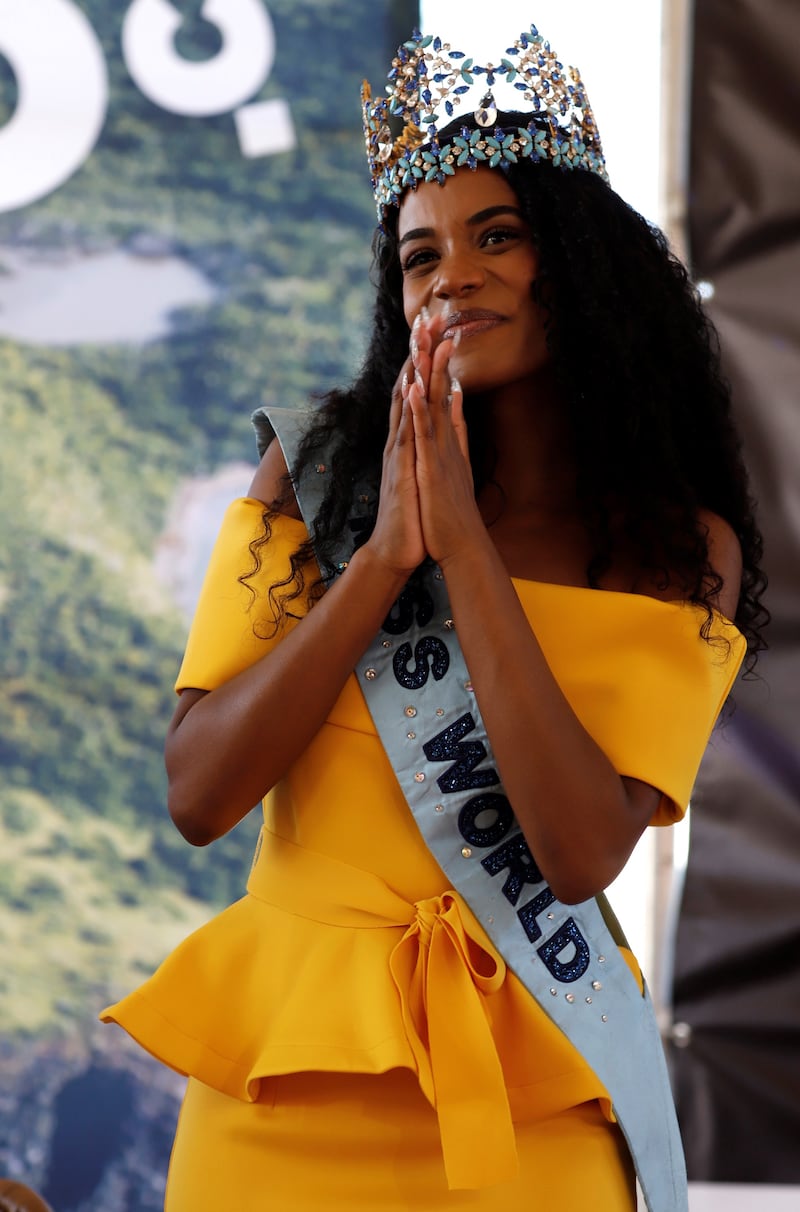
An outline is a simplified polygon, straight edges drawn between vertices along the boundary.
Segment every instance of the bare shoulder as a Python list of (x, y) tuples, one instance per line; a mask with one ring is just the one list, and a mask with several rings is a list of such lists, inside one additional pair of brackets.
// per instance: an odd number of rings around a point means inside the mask
[(709, 563), (714, 571), (722, 580), (722, 585), (713, 602), (723, 615), (731, 619), (735, 617), (740, 593), (743, 563), (740, 543), (731, 525), (718, 515), (708, 510), (703, 509), (698, 512), (698, 522), (706, 531)]
[(249, 495), (281, 513), (300, 520), (301, 515), (290, 480), (287, 465), (279, 441), (274, 439), (265, 452), (256, 471), (250, 486)]

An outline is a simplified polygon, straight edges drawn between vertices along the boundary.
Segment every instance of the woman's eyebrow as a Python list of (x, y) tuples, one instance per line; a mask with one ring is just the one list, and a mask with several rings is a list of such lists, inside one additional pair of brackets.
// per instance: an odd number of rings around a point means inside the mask
[[(512, 215), (524, 221), (525, 217), (519, 208), (506, 204), (502, 204), (481, 210), (466, 220), (466, 226), (476, 226), (488, 220), (504, 214)], [(403, 247), (406, 243), (416, 239), (431, 238), (435, 233), (435, 229), (430, 227), (420, 227), (408, 231), (399, 241), (398, 248)]]
[(478, 212), (467, 220), (467, 226), (473, 226), (478, 225), (487, 220), (505, 214), (509, 214), (524, 220), (524, 216), (521, 210), (517, 207), (507, 204), (503, 204), (490, 207)]
[(416, 239), (429, 238), (434, 235), (434, 228), (426, 227), (428, 228), (420, 228), (412, 229), (405, 234), (400, 240), (398, 244), (398, 248), (402, 248), (407, 243)]

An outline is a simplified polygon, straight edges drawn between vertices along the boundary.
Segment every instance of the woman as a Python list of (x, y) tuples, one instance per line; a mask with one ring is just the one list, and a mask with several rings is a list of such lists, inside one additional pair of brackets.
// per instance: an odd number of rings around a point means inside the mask
[[(531, 111), (498, 115), (492, 94), (440, 133), (432, 110), (482, 75), (493, 88), (496, 75), (415, 34), (395, 59), (391, 100), (364, 97), (368, 152), (381, 225), (375, 244), (379, 288), (370, 350), (353, 388), (331, 394), (316, 414), (257, 416), (263, 456), (248, 499), (233, 504), (222, 527), (184, 660), (166, 750), (172, 818), (190, 843), (203, 845), (226, 833), (265, 794), (265, 826), (246, 897), (187, 941), (144, 987), (105, 1013), (190, 1080), (171, 1162), (167, 1209), (499, 1209), (515, 1199), (573, 1209), (634, 1209), (634, 1160), (651, 1212), (686, 1207), (685, 1179), (660, 1049), (642, 977), (602, 898), (647, 824), (679, 819), (708, 736), (749, 644), (752, 659), (761, 643), (759, 544), (711, 334), (685, 276), (659, 237), (609, 189), (586, 95), (533, 30), (516, 41), (507, 76), (524, 84)], [(389, 109), (403, 129), (392, 137)]]

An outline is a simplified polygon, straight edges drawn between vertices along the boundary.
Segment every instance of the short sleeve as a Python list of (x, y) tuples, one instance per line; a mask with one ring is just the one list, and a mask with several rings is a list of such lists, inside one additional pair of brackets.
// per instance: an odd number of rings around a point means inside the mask
[(699, 766), (712, 731), (737, 674), (747, 646), (741, 633), (719, 614), (714, 616), (708, 638), (701, 634), (705, 611), (687, 603), (666, 603), (641, 595), (521, 583), (518, 592), (554, 675), (582, 724), (608, 757), (619, 774), (647, 782), (663, 794), (652, 824), (670, 824), (680, 819), (686, 809)]
[[(252, 577), (248, 576), (255, 567), (250, 544), (264, 533), (262, 502), (248, 497), (233, 502), (226, 511), (207, 569), (175, 688), (178, 692), (189, 687), (209, 691), (229, 680), (267, 654), (295, 622), (297, 618), (285, 618), (277, 622), (268, 597), (269, 587), (290, 575), (292, 554), (308, 536), (303, 522), (282, 516), (272, 519), (272, 536), (259, 553), (261, 565)], [(294, 617), (305, 612), (305, 600), (299, 599), (291, 604)]]
[(681, 819), (686, 811), (699, 767), (712, 733), (738, 673), (746, 648), (746, 641), (732, 625), (718, 615), (707, 639), (698, 634), (703, 617), (695, 608), (679, 611), (665, 620), (658, 645), (649, 647), (643, 634), (628, 666), (631, 675), (638, 679), (639, 708), (632, 711), (626, 728), (614, 727), (610, 730), (607, 751), (622, 773), (649, 783), (664, 793), (650, 824), (671, 825)]
[(625, 722), (612, 714), (607, 722), (606, 751), (621, 773), (649, 783), (664, 793), (650, 824), (669, 825), (683, 818), (704, 752), (740, 668), (747, 644), (736, 628), (720, 616), (715, 616), (708, 639), (699, 633), (705, 615), (694, 607), (666, 604), (666, 608), (644, 628), (632, 627), (631, 645), (619, 654), (619, 671), (625, 680), (635, 686), (633, 701), (627, 706)]

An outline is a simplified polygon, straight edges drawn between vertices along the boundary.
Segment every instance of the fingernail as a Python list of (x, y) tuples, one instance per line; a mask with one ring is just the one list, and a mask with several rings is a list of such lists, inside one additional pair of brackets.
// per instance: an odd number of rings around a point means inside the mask
[(426, 323), (430, 320), (430, 315), (427, 307), (423, 306), (421, 310), (420, 315), (421, 319)]
[(454, 349), (458, 347), (461, 341), (462, 337), (462, 331), (461, 327), (457, 327), (451, 339), (452, 343), (452, 346)]
[(423, 379), (420, 371), (418, 369), (415, 373), (415, 381), (423, 396), (425, 395), (425, 388)]
[(417, 314), (413, 322), (412, 327), (412, 333), (417, 331), (423, 319), (423, 313), (425, 310), (423, 307), (423, 310)]
[(404, 372), (402, 381), (401, 390), (403, 395), (407, 394), (409, 384), (408, 373)]
[(463, 392), (459, 380), (455, 377), (451, 377), (451, 396), (456, 392), (463, 395)]
[(412, 339), (410, 345), (411, 356), (413, 361), (416, 362), (418, 356), (419, 348), (418, 343), (416, 339)]

